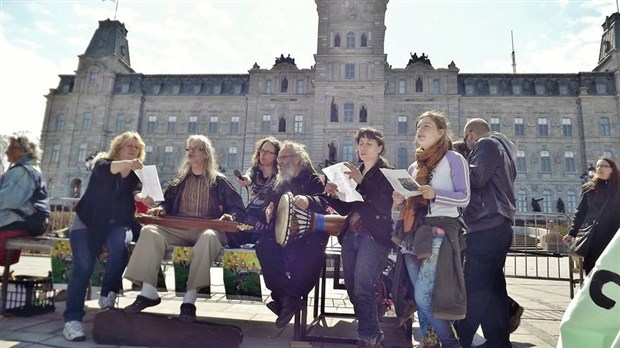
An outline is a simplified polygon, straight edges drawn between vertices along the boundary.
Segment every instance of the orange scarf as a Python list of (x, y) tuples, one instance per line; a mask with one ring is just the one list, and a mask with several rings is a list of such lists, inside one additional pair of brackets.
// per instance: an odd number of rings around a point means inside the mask
[[(420, 148), (416, 148), (416, 164), (417, 170), (415, 174), (415, 180), (420, 185), (428, 185), (432, 178), (432, 172), (451, 147), (450, 141), (446, 138), (440, 140), (427, 150)], [(422, 195), (410, 197), (406, 200), (405, 209), (401, 210), (399, 219), (404, 220), (403, 226), (405, 234), (413, 232), (413, 228), (416, 217), (420, 217), (426, 215), (428, 204), (428, 200), (422, 197)]]

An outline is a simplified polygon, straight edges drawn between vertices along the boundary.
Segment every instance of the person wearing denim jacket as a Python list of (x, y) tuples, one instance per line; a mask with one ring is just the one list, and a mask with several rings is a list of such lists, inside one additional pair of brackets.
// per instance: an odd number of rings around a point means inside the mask
[[(401, 207), (401, 216), (404, 221), (405, 236), (400, 245), (409, 276), (413, 284), (421, 330), (425, 339), (433, 337), (430, 332), (434, 330), (440, 342), (423, 342), (425, 346), (460, 347), (452, 322), (465, 317), (466, 299), (463, 274), (460, 265), (461, 240), (464, 228), (460, 215), (460, 209), (468, 205), (470, 197), (470, 188), (467, 163), (463, 156), (451, 150), (452, 144), (448, 133), (449, 129), (446, 118), (438, 111), (428, 111), (418, 116), (417, 125), (416, 140), (419, 146), (416, 150), (416, 161), (409, 168), (409, 172), (420, 186), (420, 195), (405, 199), (403, 195), (397, 192), (393, 193), (394, 204)], [(446, 304), (453, 300), (453, 305)]]
[(382, 156), (386, 150), (383, 134), (372, 128), (360, 128), (355, 139), (357, 146), (357, 153), (362, 162), (358, 169), (353, 163), (344, 162), (349, 171), (345, 173), (357, 183), (356, 191), (360, 193), (365, 201), (344, 202), (333, 196), (338, 190), (336, 183), (326, 183), (329, 204), (340, 214), (347, 216), (338, 238), (342, 246), (342, 255), (345, 283), (349, 297), (354, 307), (355, 316), (358, 321), (358, 347), (381, 347), (384, 333), (380, 330), (375, 291), (375, 284), (379, 279), (387, 261), (389, 251), (394, 245), (391, 240), (392, 222), (391, 216), (392, 188), (380, 169), (393, 167)]

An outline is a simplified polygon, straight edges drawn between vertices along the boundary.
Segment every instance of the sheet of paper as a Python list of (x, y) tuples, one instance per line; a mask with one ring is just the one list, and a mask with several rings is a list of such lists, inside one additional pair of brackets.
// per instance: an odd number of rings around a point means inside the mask
[(322, 169), (322, 170), (330, 181), (336, 184), (338, 188), (337, 194), (339, 199), (345, 202), (363, 201), (361, 194), (355, 190), (357, 183), (346, 174), (344, 173), (350, 170), (344, 165), (344, 161), (330, 166)]
[(421, 191), (418, 191), (419, 185), (414, 179), (407, 171), (406, 169), (386, 169), (382, 168), (380, 169), (392, 186), (394, 190), (402, 194), (406, 198), (414, 196), (421, 195)]
[(141, 192), (143, 196), (150, 196), (155, 201), (163, 201), (164, 199), (156, 167), (155, 165), (146, 165), (141, 169), (135, 170), (136, 175), (139, 177), (142, 183), (142, 190)]

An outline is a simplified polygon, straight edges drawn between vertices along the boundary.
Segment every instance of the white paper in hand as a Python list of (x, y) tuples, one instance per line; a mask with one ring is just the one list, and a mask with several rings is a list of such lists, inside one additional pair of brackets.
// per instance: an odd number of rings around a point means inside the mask
[(339, 199), (345, 202), (363, 201), (361, 194), (355, 190), (357, 183), (346, 174), (344, 173), (350, 171), (342, 162), (338, 163), (323, 169), (322, 170), (331, 182), (337, 185), (338, 189), (337, 195)]
[(381, 171), (390, 183), (395, 191), (399, 192), (406, 198), (423, 194), (419, 190), (419, 185), (409, 173), (404, 169), (388, 169), (380, 168)]
[(146, 165), (141, 169), (135, 170), (136, 175), (139, 177), (142, 183), (142, 190), (141, 192), (144, 197), (149, 196), (155, 201), (163, 201), (164, 199), (163, 194), (158, 176), (157, 170), (155, 165)]

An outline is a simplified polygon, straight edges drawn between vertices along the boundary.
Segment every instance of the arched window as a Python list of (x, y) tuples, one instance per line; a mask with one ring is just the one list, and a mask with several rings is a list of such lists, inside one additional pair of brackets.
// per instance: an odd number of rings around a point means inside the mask
[(605, 116), (600, 118), (600, 136), (611, 136), (610, 125), (610, 121), (608, 117)]
[(355, 48), (355, 34), (352, 32), (348, 32), (346, 38), (346, 48)]
[(235, 168), (237, 168), (237, 147), (231, 146), (233, 147), (229, 147), (227, 159), (227, 167), (229, 170)]
[(576, 172), (575, 162), (574, 153), (573, 151), (565, 151), (564, 157), (565, 167), (565, 171), (568, 172), (572, 173)]
[(551, 173), (551, 165), (550, 156), (548, 151), (541, 151), (540, 154), (540, 171), (546, 173)]
[(575, 192), (573, 191), (568, 191), (567, 193), (566, 212), (570, 214), (574, 212), (577, 206), (577, 197)]
[(552, 203), (555, 201), (553, 201), (551, 192), (547, 190), (544, 190), (542, 194), (543, 198), (544, 198), (542, 202), (542, 211), (545, 212), (553, 212)]
[(520, 212), (527, 212), (527, 208), (528, 204), (527, 199), (527, 195), (526, 191), (522, 190), (519, 190), (517, 194), (517, 211)]

